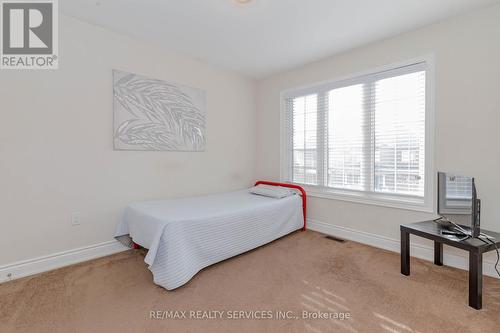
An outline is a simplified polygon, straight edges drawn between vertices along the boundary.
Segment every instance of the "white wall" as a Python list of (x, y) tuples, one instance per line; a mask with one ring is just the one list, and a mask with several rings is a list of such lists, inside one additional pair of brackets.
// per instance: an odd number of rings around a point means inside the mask
[[(257, 175), (261, 178), (279, 179), (280, 169), (280, 139), (279, 135), (280, 91), (292, 88), (346, 76), (421, 56), (434, 53), (436, 72), (435, 170), (449, 171), (477, 177), (480, 196), (483, 200), (482, 224), (484, 228), (500, 231), (500, 176), (500, 155), (499, 151), (500, 133), (500, 6), (494, 6), (393, 38), (372, 44), (259, 81), (257, 87), (257, 129)], [(393, 239), (399, 239), (399, 224), (415, 222), (433, 215), (409, 211), (312, 197), (309, 201), (309, 218), (329, 224), (358, 230)]]
[[(242, 76), (207, 65), (199, 61), (166, 52), (158, 48), (70, 18), (62, 15), (60, 30), (60, 69), (53, 71), (0, 71), (0, 247), (0, 266), (27, 259), (112, 240), (115, 227), (126, 204), (135, 201), (210, 193), (241, 188), (251, 184), (255, 177), (255, 82)], [(118, 69), (204, 89), (207, 95), (207, 148), (203, 153), (113, 151), (112, 69)], [(70, 226), (71, 212), (81, 212), (82, 226)]]

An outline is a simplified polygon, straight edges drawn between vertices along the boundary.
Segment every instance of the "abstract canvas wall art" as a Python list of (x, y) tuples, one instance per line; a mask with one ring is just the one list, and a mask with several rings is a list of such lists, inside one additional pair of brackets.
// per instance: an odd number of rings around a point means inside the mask
[(206, 113), (206, 99), (205, 94), (202, 90), (126, 72), (113, 70), (114, 94), (114, 149), (119, 150), (177, 151), (204, 151), (206, 143), (205, 123)]

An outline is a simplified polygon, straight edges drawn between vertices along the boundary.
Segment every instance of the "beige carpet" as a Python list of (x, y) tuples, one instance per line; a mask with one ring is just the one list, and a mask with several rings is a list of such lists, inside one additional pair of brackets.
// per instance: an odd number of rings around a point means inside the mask
[[(143, 262), (144, 252), (134, 250), (0, 285), (0, 332), (65, 332), (322, 332), (500, 332), (500, 280), (484, 278), (484, 310), (476, 311), (467, 306), (467, 272), (445, 267), (437, 267), (428, 262), (412, 259), (412, 275), (406, 278), (399, 273), (399, 255), (352, 242), (338, 243), (313, 232), (297, 232), (256, 250), (210, 267), (197, 274), (188, 284), (174, 291), (167, 291), (153, 284), (151, 275)], [(190, 311), (225, 311), (220, 319), (190, 318)], [(157, 319), (151, 318), (151, 311), (176, 311), (179, 318), (184, 310), (188, 319), (167, 318), (168, 312), (163, 312)], [(317, 310), (331, 319), (302, 319), (302, 310), (312, 315)], [(236, 316), (268, 316), (272, 319), (234, 319)], [(287, 312), (291, 319), (277, 319), (275, 311)], [(203, 317), (207, 312), (194, 312), (193, 316)], [(341, 320), (335, 317), (348, 315), (348, 319)]]

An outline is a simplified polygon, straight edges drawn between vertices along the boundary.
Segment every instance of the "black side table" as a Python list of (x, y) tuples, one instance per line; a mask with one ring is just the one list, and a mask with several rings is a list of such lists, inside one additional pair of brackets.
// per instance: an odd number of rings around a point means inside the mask
[[(480, 239), (474, 238), (470, 238), (462, 241), (458, 241), (452, 238), (441, 234), (442, 227), (434, 221), (423, 221), (425, 222), (414, 223), (400, 226), (401, 234), (401, 273), (406, 276), (410, 275), (410, 233), (434, 241), (434, 264), (441, 266), (443, 265), (443, 244), (444, 244), (465, 250), (469, 252), (469, 306), (479, 310), (482, 308), (482, 254), (496, 249), (493, 243), (487, 243)], [(500, 233), (484, 230), (480, 230), (484, 233), (495, 238), (493, 240), (500, 249)], [(469, 228), (461, 226), (465, 229)]]

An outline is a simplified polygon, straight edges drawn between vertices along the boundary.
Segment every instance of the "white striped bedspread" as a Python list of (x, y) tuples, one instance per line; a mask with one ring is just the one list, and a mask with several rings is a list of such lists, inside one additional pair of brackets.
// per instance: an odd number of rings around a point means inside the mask
[(198, 272), (205, 267), (261, 246), (303, 227), (302, 199), (298, 194), (280, 199), (266, 197), (249, 193), (249, 189), (234, 192), (195, 197), (167, 200), (143, 202), (130, 205), (126, 208), (123, 219), (118, 228), (115, 236), (119, 239), (123, 236), (129, 235), (135, 243), (149, 249), (145, 260), (153, 274), (155, 283), (169, 290), (177, 288), (185, 284)]

